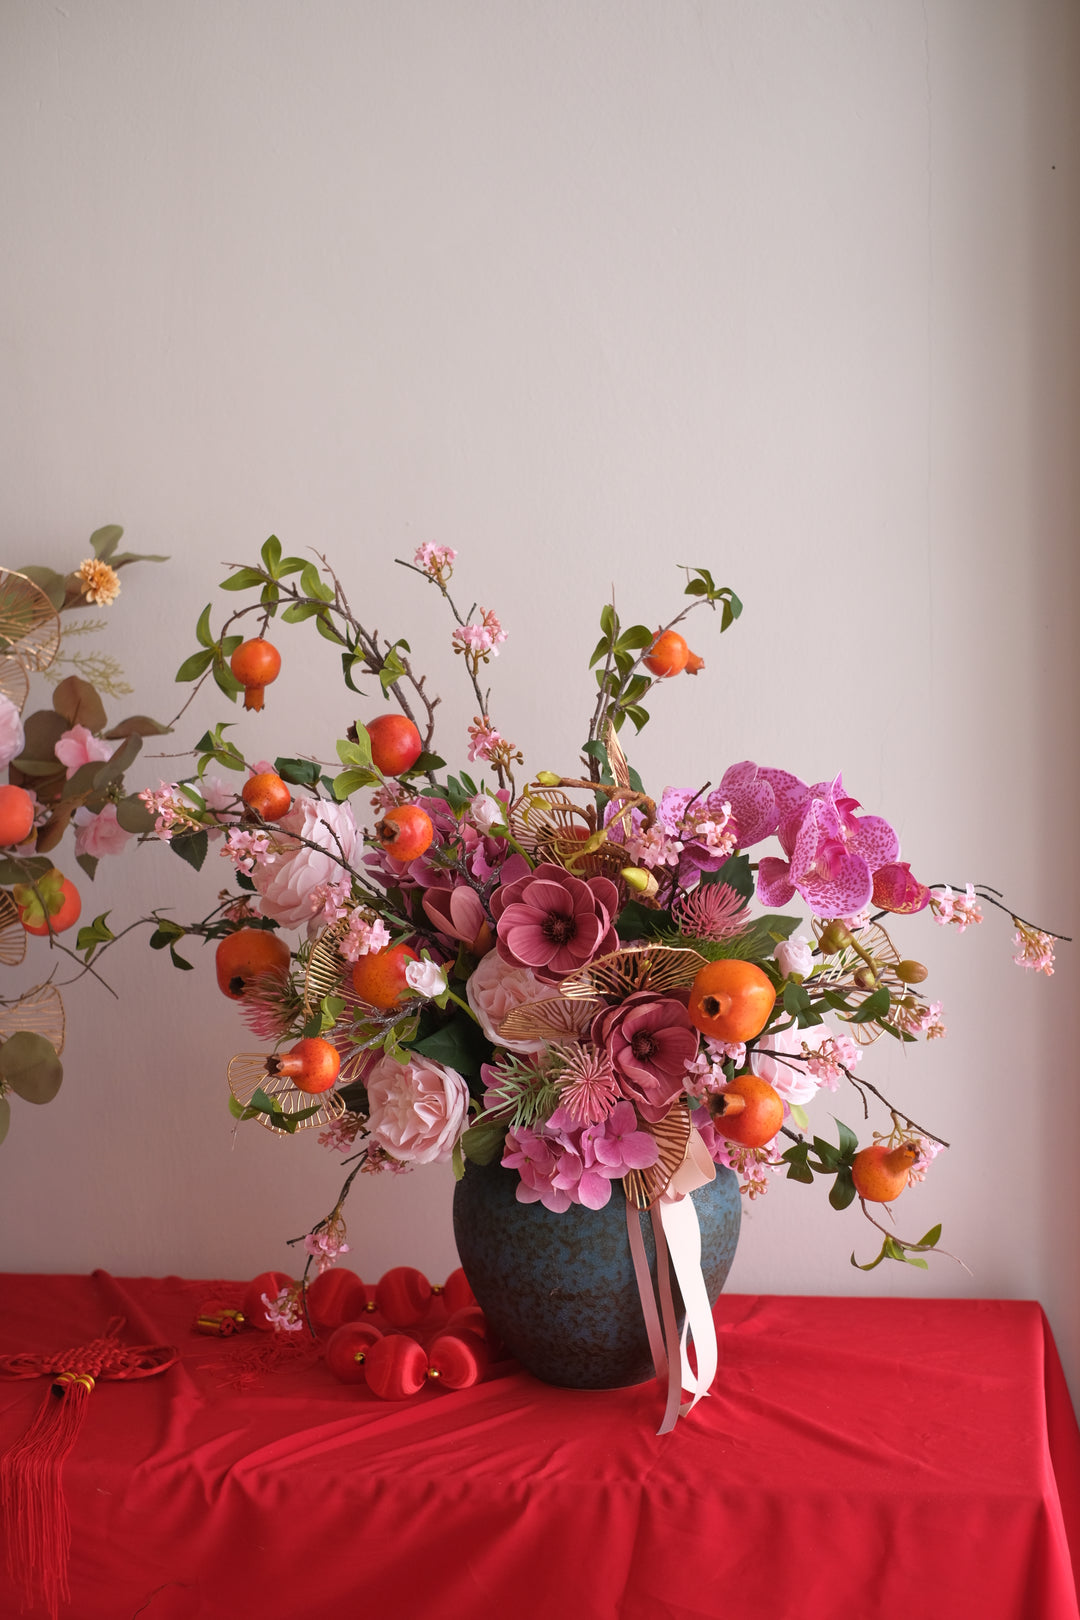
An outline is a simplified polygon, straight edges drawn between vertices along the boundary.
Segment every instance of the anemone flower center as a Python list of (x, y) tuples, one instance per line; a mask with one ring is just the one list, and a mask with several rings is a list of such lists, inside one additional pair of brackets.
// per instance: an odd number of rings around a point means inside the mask
[(632, 1052), (635, 1058), (640, 1061), (646, 1061), (653, 1056), (657, 1049), (657, 1043), (653, 1035), (647, 1031), (639, 1031), (633, 1035), (630, 1043)]
[(556, 945), (564, 945), (574, 937), (576, 932), (576, 925), (574, 917), (552, 912), (545, 917), (542, 926), (542, 931), (545, 937)]

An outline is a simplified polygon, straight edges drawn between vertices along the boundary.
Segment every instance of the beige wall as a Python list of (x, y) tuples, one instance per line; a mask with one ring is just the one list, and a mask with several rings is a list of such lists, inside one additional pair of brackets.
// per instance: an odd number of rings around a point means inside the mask
[[(274, 529), (291, 549), (326, 548), (380, 628), (408, 636), (445, 690), (443, 746), (458, 758), (472, 711), (435, 601), (391, 562), (428, 538), (459, 548), (461, 594), (498, 608), (511, 635), (495, 668), (497, 718), (537, 768), (571, 762), (590, 698), (584, 658), (612, 580), (628, 615), (656, 618), (678, 590), (675, 562), (708, 563), (748, 604), (732, 635), (696, 628), (707, 674), (658, 694), (656, 722), (632, 755), (651, 784), (697, 783), (748, 756), (817, 778), (838, 770), (867, 808), (893, 818), (916, 869), (932, 880), (989, 879), (1048, 925), (1080, 928), (1076, 851), (1076, 666), (1080, 13), (1064, 0), (828, 0), (481, 3), (67, 0), (66, 6), (9, 3), (0, 14), (3, 560), (79, 561), (90, 528), (120, 520), (134, 548), (172, 553), (167, 569), (128, 574), (112, 635), (145, 710), (167, 717), (179, 704), (171, 678), (224, 561), (246, 557)], [(251, 1126), (233, 1138), (223, 1104), (224, 1060), (252, 1043), (215, 988), (208, 956), (190, 976), (126, 944), (110, 961), (118, 1003), (86, 981), (68, 994), (72, 1033), (64, 1092), (48, 1109), (19, 1108), (0, 1162), (0, 1262), (10, 1268), (244, 1275), (285, 1262), (284, 1242), (329, 1207), (339, 1173), (312, 1139), (282, 1145)], [(941, 1259), (926, 1276), (895, 1266), (862, 1279), (847, 1263), (871, 1238), (856, 1212), (834, 1216), (820, 1190), (779, 1183), (749, 1215), (731, 1287), (745, 1291), (968, 1293), (1040, 1297), (1078, 1374), (1076, 956), (1037, 984), (1012, 967), (1005, 926), (949, 938), (920, 918), (897, 931), (932, 967), (950, 1038), (910, 1053), (874, 1051), (865, 1070), (957, 1146), (902, 1207), (902, 1230), (918, 1235), (936, 1218), (974, 1276)], [(350, 1206), (353, 1261), (367, 1278), (398, 1262), (444, 1274), (453, 1264), (448, 1173), (361, 1183)], [(264, 714), (235, 733), (252, 755), (330, 748), (358, 707), (333, 680), (333, 652), (300, 626), (280, 636), (287, 667)], [(223, 882), (223, 866), (194, 888), (169, 852), (153, 848), (101, 874), (86, 908), (126, 917), (151, 900), (189, 914)], [(182, 736), (225, 714), (207, 697)], [(176, 768), (147, 761), (141, 782)]]

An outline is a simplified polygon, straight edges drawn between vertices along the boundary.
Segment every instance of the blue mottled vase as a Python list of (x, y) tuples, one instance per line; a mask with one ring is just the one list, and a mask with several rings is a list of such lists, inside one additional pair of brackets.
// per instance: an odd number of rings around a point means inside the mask
[[(581, 1389), (609, 1389), (643, 1383), (655, 1375), (627, 1235), (625, 1200), (619, 1183), (614, 1183), (609, 1204), (598, 1212), (579, 1205), (556, 1215), (539, 1203), (521, 1204), (516, 1199), (517, 1173), (495, 1164), (483, 1167), (470, 1163), (454, 1194), (454, 1229), (460, 1261), (482, 1311), (508, 1352), (537, 1377), (552, 1384)], [(737, 1176), (718, 1166), (715, 1181), (692, 1193), (702, 1233), (702, 1269), (710, 1301), (714, 1304), (726, 1281), (737, 1243), (741, 1214)], [(655, 1288), (655, 1248), (651, 1220), (639, 1215)], [(674, 1285), (681, 1326), (682, 1301)]]

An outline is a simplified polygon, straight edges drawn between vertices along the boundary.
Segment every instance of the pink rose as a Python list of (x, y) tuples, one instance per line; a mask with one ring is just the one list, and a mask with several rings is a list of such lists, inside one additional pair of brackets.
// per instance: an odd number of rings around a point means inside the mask
[(84, 808), (76, 811), (74, 819), (76, 824), (75, 849), (77, 855), (87, 855), (95, 858), (122, 853), (131, 835), (118, 825), (116, 805), (109, 803), (95, 816)]
[(368, 1127), (371, 1139), (397, 1160), (408, 1163), (447, 1162), (467, 1120), (469, 1096), (465, 1081), (458, 1073), (416, 1054), (404, 1065), (384, 1055), (369, 1072), (365, 1082), (369, 1103)]
[(551, 997), (551, 987), (541, 983), (529, 969), (508, 964), (495, 950), (483, 957), (466, 984), (466, 996), (486, 1035), (494, 1044), (521, 1053), (540, 1051), (545, 1044), (542, 1040), (524, 1041), (507, 1041), (498, 1033), (502, 1022), (516, 1007)]
[[(340, 859), (352, 864), (358, 841), (357, 829), (349, 805), (300, 797), (278, 824), (280, 832), (271, 833), (268, 853), (260, 860), (251, 876), (261, 897), (262, 913), (286, 927), (299, 927), (321, 909), (322, 899), (314, 891), (324, 885), (336, 883), (345, 875)], [(296, 841), (298, 836), (320, 846), (314, 849)]]
[(0, 768), (4, 767), (21, 754), (25, 744), (25, 736), (19, 710), (5, 695), (0, 694)]
[(54, 754), (58, 761), (66, 767), (66, 773), (69, 780), (81, 766), (93, 762), (104, 762), (111, 758), (112, 754), (120, 744), (95, 737), (85, 726), (77, 725), (63, 733), (54, 745)]

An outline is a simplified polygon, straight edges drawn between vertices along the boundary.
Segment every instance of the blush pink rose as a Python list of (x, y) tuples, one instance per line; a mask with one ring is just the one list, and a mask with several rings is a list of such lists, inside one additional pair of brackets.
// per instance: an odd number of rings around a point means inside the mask
[(5, 767), (22, 753), (25, 743), (25, 736), (19, 709), (4, 695), (0, 693), (0, 768)]
[[(349, 804), (301, 797), (278, 823), (280, 833), (271, 834), (269, 851), (258, 863), (251, 876), (261, 897), (262, 913), (286, 927), (299, 927), (321, 910), (324, 898), (314, 891), (347, 877), (338, 854), (352, 865), (359, 837)], [(296, 841), (299, 836), (319, 846), (313, 849)]]
[(63, 733), (54, 745), (54, 753), (58, 761), (66, 767), (66, 775), (70, 779), (81, 766), (93, 762), (106, 762), (121, 744), (97, 738), (85, 726), (76, 725)]
[(552, 996), (551, 987), (540, 982), (529, 969), (508, 963), (494, 950), (483, 958), (466, 983), (466, 996), (486, 1035), (494, 1044), (521, 1053), (540, 1051), (545, 1044), (542, 1040), (526, 1041), (509, 1041), (498, 1034), (502, 1022), (517, 1007)]
[(416, 1054), (404, 1065), (385, 1055), (371, 1069), (365, 1081), (369, 1104), (368, 1128), (372, 1140), (399, 1162), (420, 1164), (448, 1161), (467, 1120), (469, 1096), (465, 1081), (457, 1072)]
[(95, 858), (122, 853), (131, 835), (118, 825), (116, 805), (109, 803), (96, 815), (84, 809), (76, 811), (74, 819), (76, 824), (75, 849), (77, 855), (87, 855)]

